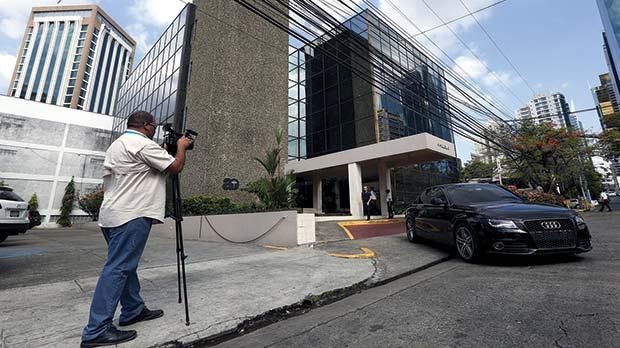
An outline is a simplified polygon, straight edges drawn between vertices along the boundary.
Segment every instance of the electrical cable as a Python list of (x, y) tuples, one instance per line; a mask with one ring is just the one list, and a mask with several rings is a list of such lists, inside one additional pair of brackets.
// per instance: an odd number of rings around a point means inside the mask
[(490, 34), (465, 3), (463, 0), (459, 0), (460, 2), (481, 29), (484, 32), (491, 42), (505, 59), (510, 65), (517, 74), (530, 90), (533, 94), (537, 94), (529, 83), (523, 76), (513, 63), (511, 59), (507, 56), (497, 43)]
[[(275, 20), (264, 12), (260, 11), (256, 6), (254, 6), (246, 1), (236, 1), (240, 4), (261, 17), (282, 29), (288, 32), (293, 36), (300, 40), (301, 42), (305, 42), (309, 45), (315, 48), (320, 48), (316, 46), (313, 42), (311, 42), (305, 38), (300, 36), (298, 33), (293, 32), (291, 33), (288, 28), (283, 26), (282, 24)], [(473, 139), (467, 135), (453, 128), (452, 129), (454, 132), (471, 140), (478, 142), (477, 139)], [(443, 125), (447, 127), (447, 128), (451, 128), (450, 125)], [(339, 60), (338, 57), (332, 57), (336, 59), (334, 60)], [(484, 137), (481, 133), (477, 135)], [(372, 81), (366, 81), (372, 84)], [(387, 92), (388, 96), (390, 94), (388, 90)], [(267, 1), (262, 3), (268, 3)], [(309, 20), (306, 17), (305, 20)], [(409, 105), (403, 105), (407, 107)], [(413, 108), (412, 111), (416, 111)], [(329, 55), (329, 52), (326, 54)], [(380, 86), (376, 86), (380, 88)], [(507, 150), (509, 149), (505, 149), (505, 151)], [(291, 19), (294, 20), (296, 19)], [(328, 31), (330, 30), (325, 30)], [(441, 124), (441, 120), (440, 121)]]

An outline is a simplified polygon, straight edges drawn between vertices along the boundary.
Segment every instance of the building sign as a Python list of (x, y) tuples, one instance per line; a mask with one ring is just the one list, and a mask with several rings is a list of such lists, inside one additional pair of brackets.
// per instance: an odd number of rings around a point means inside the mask
[(223, 181), (223, 189), (226, 190), (237, 190), (239, 187), (239, 182), (237, 179), (231, 178), (225, 178)]

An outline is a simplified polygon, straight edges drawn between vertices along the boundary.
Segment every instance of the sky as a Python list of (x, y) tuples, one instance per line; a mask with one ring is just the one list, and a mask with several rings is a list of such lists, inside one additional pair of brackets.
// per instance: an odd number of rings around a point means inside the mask
[[(562, 92), (577, 110), (593, 107), (594, 102), (590, 87), (598, 84), (598, 75), (607, 72), (602, 46), (602, 24), (595, 0), (508, 0), (474, 15), (516, 68), (518, 73), (493, 45), (485, 33), (471, 16), (449, 25), (459, 38), (445, 27), (429, 32), (430, 39), (449, 55), (448, 59), (422, 35), (416, 37), (450, 66), (464, 69), (493, 99), (501, 102), (511, 114), (531, 98), (534, 92)], [(61, 4), (97, 3), (137, 40), (137, 53), (135, 62), (139, 62), (164, 29), (184, 6), (183, 0), (62, 0)], [(392, 19), (414, 36), (419, 32), (410, 22), (425, 30), (468, 13), (463, 3), (473, 12), (498, 0), (370, 0)], [(0, 0), (0, 94), (5, 94), (13, 70), (18, 48), (31, 7), (53, 5), (59, 0)], [(587, 132), (600, 132), (600, 125), (595, 112), (577, 114)], [(475, 146), (470, 141), (457, 137), (456, 142), (458, 157), (467, 162)], [(364, 0), (347, 0), (362, 4)], [(322, 0), (337, 4), (337, 0)]]

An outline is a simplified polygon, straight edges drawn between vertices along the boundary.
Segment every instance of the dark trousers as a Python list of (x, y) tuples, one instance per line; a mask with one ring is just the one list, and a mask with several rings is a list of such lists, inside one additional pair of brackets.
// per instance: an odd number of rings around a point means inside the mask
[(394, 216), (393, 206), (393, 202), (391, 201), (389, 201), (387, 202), (388, 218), (393, 218)]
[(608, 210), (608, 211), (612, 211), (611, 207), (610, 206), (610, 200), (608, 199), (604, 200), (603, 200), (600, 205), (601, 205), (600, 209), (601, 213), (603, 211), (606, 206)]
[(102, 228), (103, 235), (108, 245), (108, 252), (107, 259), (96, 286), (91, 305), (88, 325), (83, 329), (82, 340), (92, 340), (109, 329), (117, 306), (120, 300), (121, 307), (120, 321), (128, 321), (140, 314), (144, 307), (144, 302), (140, 296), (140, 285), (136, 271), (148, 238), (152, 222), (151, 218), (138, 218), (118, 227), (110, 228)]
[(371, 216), (370, 207), (367, 203), (368, 202), (364, 202), (363, 205), (364, 211), (364, 215), (368, 216), (367, 217), (367, 220), (370, 220), (370, 214)]

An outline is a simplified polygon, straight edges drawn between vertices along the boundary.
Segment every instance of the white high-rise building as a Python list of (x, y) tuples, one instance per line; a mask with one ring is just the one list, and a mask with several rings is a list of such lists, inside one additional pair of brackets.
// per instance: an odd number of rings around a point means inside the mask
[(551, 122), (557, 127), (570, 128), (568, 127), (578, 128), (577, 117), (574, 115), (570, 114), (570, 108), (564, 95), (560, 93), (554, 93), (550, 94), (538, 94), (534, 96), (527, 105), (517, 110), (516, 114), (516, 118), (520, 120), (528, 120), (528, 119), (537, 124)]
[(131, 68), (135, 49), (135, 41), (99, 7), (95, 5), (74, 5), (66, 6), (36, 7), (32, 9), (18, 53), (18, 57), (8, 91), (9, 96), (99, 113), (112, 114), (114, 110), (116, 94), (120, 85), (124, 82)]

